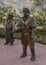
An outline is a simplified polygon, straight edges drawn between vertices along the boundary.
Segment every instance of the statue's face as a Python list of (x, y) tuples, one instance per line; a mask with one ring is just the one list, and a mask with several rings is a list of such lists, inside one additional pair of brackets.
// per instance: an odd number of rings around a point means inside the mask
[(27, 11), (23, 11), (24, 16), (29, 16), (29, 13)]
[(14, 18), (12, 16), (8, 16), (8, 20), (12, 20)]

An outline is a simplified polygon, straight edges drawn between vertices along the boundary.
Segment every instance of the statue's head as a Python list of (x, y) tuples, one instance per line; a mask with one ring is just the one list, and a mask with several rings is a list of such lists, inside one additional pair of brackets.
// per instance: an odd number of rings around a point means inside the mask
[(10, 20), (11, 19), (12, 21), (13, 17), (13, 14), (8, 14), (8, 19)]
[(27, 16), (30, 14), (30, 10), (27, 8), (23, 8), (23, 13), (26, 17)]

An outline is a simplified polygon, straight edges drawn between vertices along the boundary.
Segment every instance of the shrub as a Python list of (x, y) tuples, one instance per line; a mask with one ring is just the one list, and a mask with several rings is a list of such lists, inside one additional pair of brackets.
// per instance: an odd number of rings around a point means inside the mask
[(41, 29), (37, 29), (35, 35), (35, 41), (36, 41), (46, 44), (46, 30)]
[(5, 32), (3, 28), (0, 28), (0, 38), (4, 38), (5, 36)]

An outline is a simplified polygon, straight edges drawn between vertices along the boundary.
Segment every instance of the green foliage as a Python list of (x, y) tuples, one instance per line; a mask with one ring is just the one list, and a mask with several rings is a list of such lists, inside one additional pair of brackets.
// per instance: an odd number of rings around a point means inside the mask
[(0, 38), (4, 38), (5, 36), (5, 32), (3, 28), (0, 28)]
[(41, 28), (41, 30), (37, 29), (36, 31), (35, 40), (36, 41), (46, 44), (46, 30), (42, 30)]
[(3, 23), (7, 18), (7, 14), (11, 13), (12, 14), (14, 15), (14, 19), (13, 17), (15, 24), (18, 19), (19, 19), (20, 15), (18, 14), (17, 13), (15, 9), (14, 11), (12, 7), (3, 7), (1, 8), (0, 9), (0, 24), (3, 20)]
[(42, 18), (39, 17), (41, 16), (37, 16), (36, 18), (35, 16), (35, 20), (38, 25), (42, 25), (42, 20), (43, 22)]

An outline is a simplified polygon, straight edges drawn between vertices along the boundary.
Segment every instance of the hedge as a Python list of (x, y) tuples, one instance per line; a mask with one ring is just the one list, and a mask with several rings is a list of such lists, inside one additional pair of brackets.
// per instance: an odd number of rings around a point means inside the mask
[(41, 29), (37, 29), (36, 32), (35, 37), (35, 41), (46, 44), (46, 30)]
[[(35, 41), (46, 44), (46, 30), (42, 29), (38, 29), (37, 27), (35, 35)], [(5, 38), (5, 32), (3, 28), (0, 28), (0, 38)], [(14, 32), (14, 38), (20, 39), (21, 37), (21, 33), (17, 32)]]

